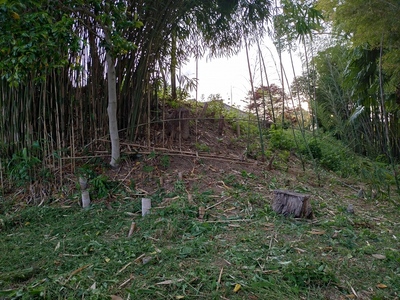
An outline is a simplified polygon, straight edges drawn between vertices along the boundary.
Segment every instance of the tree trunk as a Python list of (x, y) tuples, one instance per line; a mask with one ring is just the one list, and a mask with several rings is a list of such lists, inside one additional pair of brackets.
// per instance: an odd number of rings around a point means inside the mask
[[(118, 129), (117, 116), (117, 101), (116, 84), (116, 80), (115, 61), (108, 50), (106, 53), (107, 68), (108, 94), (108, 105), (107, 110), (109, 121), (109, 129), (111, 145), (111, 158), (110, 165), (113, 167), (117, 167), (119, 163), (120, 155), (120, 145)], [(109, 37), (106, 32), (106, 40), (109, 40)]]
[(177, 57), (176, 58), (177, 52), (177, 43), (176, 28), (172, 30), (171, 50), (171, 71), (170, 69), (171, 75), (171, 94), (172, 100), (176, 100), (177, 98), (177, 92), (176, 77)]

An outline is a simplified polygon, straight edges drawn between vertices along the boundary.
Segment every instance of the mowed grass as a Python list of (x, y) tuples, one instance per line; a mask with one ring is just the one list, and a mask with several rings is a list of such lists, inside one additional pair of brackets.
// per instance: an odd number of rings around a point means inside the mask
[[(308, 189), (315, 216), (315, 220), (298, 220), (277, 215), (269, 208), (271, 195), (256, 191), (256, 186), (264, 185), (268, 190), (283, 185), (274, 178), (262, 180), (243, 171), (238, 177), (245, 177), (245, 184), (234, 176), (225, 176), (223, 192), (193, 190), (190, 199), (179, 181), (175, 185), (175, 191), (166, 195), (161, 191), (153, 197), (153, 208), (150, 215), (141, 217), (140, 198), (117, 197), (108, 208), (100, 200), (87, 209), (81, 209), (76, 201), (67, 203), (19, 209), (3, 206), (0, 237), (0, 299), (111, 299), (112, 295), (128, 299), (400, 299), (400, 238), (398, 208), (387, 202), (376, 203), (367, 199), (357, 199), (353, 191), (342, 186)], [(356, 203), (354, 215), (345, 210), (349, 201)], [(127, 237), (133, 221), (137, 227), (129, 238)], [(345, 190), (339, 196), (333, 192), (339, 189)]]

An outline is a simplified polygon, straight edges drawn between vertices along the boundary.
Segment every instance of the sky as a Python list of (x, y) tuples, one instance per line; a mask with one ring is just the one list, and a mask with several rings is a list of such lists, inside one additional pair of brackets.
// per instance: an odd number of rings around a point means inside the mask
[[(207, 101), (209, 94), (220, 94), (226, 104), (233, 104), (242, 108), (247, 104), (243, 102), (251, 88), (247, 61), (245, 49), (238, 54), (229, 58), (207, 59), (206, 58), (199, 60), (198, 79), (198, 101)], [(279, 57), (272, 42), (268, 41), (261, 44), (261, 49), (267, 69), (269, 84), (274, 83), (281, 86), (279, 73)], [(252, 47), (249, 52), (249, 56), (253, 79), (255, 87), (261, 85), (259, 62), (259, 56), (256, 47)], [(294, 77), (290, 61), (290, 57), (288, 53), (282, 53), (282, 59), (286, 75), (290, 85)], [(191, 78), (196, 78), (196, 60), (193, 59), (182, 68), (182, 74)], [(302, 67), (300, 55), (296, 52), (292, 54), (295, 67), (296, 76), (302, 75)], [(193, 90), (190, 95), (194, 98), (196, 94)], [(264, 85), (266, 85), (265, 78), (263, 78)]]

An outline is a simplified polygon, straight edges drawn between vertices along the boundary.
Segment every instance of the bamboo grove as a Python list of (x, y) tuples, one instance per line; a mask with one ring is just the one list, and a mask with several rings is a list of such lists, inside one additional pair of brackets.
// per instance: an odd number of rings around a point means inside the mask
[(398, 162), (400, 158), (400, 123), (399, 119), (400, 89), (399, 63), (400, 43), (400, 23), (396, 20), (400, 10), (400, 3), (396, 1), (386, 1), (376, 0), (372, 1), (350, 0), (344, 2), (320, 0), (318, 5), (332, 29), (332, 36), (326, 46), (313, 59), (316, 67), (317, 79), (316, 95), (319, 109), (318, 117), (321, 125), (326, 130), (331, 132), (338, 138), (342, 140), (354, 151), (365, 156), (387, 162)]
[[(1, 45), (2, 52), (1, 67), (2, 71), (0, 105), (2, 112), (0, 131), (2, 146), (2, 156), (9, 157), (26, 149), (33, 151), (34, 145), (41, 150), (40, 157), (47, 166), (61, 166), (65, 158), (73, 158), (78, 152), (95, 150), (100, 145), (107, 148), (108, 131), (107, 104), (107, 75), (106, 52), (110, 51), (115, 59), (117, 102), (117, 117), (121, 138), (136, 141), (144, 136), (147, 127), (161, 119), (159, 97), (160, 93), (165, 95), (169, 78), (180, 64), (191, 56), (200, 56), (206, 54), (217, 56), (226, 53), (233, 53), (240, 49), (242, 38), (252, 39), (263, 34), (264, 22), (268, 21), (270, 5), (269, 1), (205, 1), (199, 2), (186, 0), (174, 1), (72, 1), (2, 1), (0, 6), (3, 41)], [(105, 28), (111, 32), (111, 41), (105, 41)]]

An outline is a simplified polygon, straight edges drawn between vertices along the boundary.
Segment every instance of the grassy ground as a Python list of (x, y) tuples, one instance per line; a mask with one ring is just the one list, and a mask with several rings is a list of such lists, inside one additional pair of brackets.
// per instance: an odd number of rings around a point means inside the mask
[[(88, 209), (81, 209), (78, 204), (78, 193), (62, 204), (50, 203), (40, 207), (15, 208), (3, 203), (0, 218), (0, 299), (112, 299), (173, 299), (400, 299), (400, 258), (398, 209), (388, 202), (356, 197), (355, 191), (331, 174), (321, 174), (325, 187), (312, 187), (309, 174), (298, 174), (295, 178), (272, 172), (263, 176), (240, 170), (234, 174), (222, 174), (218, 189), (192, 188), (188, 191), (186, 181), (175, 180), (170, 190), (160, 189), (152, 195), (153, 207), (150, 215), (141, 217), (140, 198), (120, 190), (108, 206), (104, 201), (97, 201)], [(314, 220), (300, 220), (279, 216), (270, 209), (271, 189), (285, 187), (291, 181), (290, 189), (310, 194), (315, 216)], [(349, 202), (355, 206), (355, 214), (349, 214), (346, 209)], [(135, 222), (135, 231), (128, 237), (132, 222)]]

